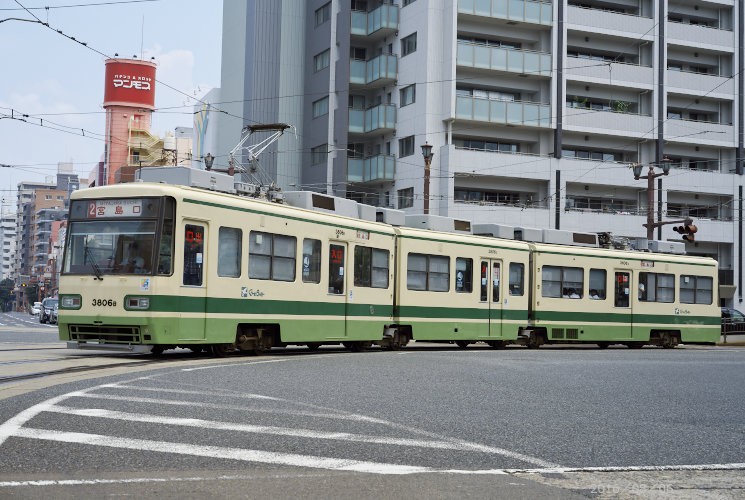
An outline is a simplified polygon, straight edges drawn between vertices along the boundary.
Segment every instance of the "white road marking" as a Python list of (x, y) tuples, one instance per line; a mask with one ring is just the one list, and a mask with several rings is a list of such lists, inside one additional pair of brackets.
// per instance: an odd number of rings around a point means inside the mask
[(342, 432), (331, 432), (245, 424), (240, 424), (228, 422), (210, 421), (201, 419), (167, 417), (148, 414), (138, 414), (100, 409), (79, 409), (61, 406), (52, 406), (46, 410), (71, 415), (111, 419), (116, 420), (193, 427), (270, 435), (298, 437), (312, 439), (337, 440), (342, 441), (412, 447), (466, 451), (481, 451), (490, 454), (493, 450), (486, 447), (475, 449), (467, 444), (433, 441), (418, 440), (395, 437), (382, 437)]
[(181, 371), (187, 372), (215, 368), (221, 368), (237, 366), (242, 365), (250, 365), (268, 363), (272, 363), (288, 361), (285, 359), (273, 359), (275, 360), (257, 361), (241, 363), (233, 363), (217, 365), (213, 365), (205, 366), (194, 368), (181, 369)]
[[(195, 391), (163, 388), (138, 386), (118, 384), (106, 384), (98, 387), (109, 388), (117, 388), (164, 393), (162, 392), (181, 394), (204, 395), (214, 396), (216, 392), (200, 391)], [(279, 398), (254, 394), (231, 394), (231, 397), (236, 398), (257, 399), (272, 400), (279, 401)]]
[(17, 437), (125, 449), (206, 457), (302, 467), (396, 475), (430, 472), (432, 468), (343, 459), (265, 451), (211, 446), (193, 445), (181, 443), (124, 438), (102, 435), (72, 432), (54, 431), (32, 428), (21, 428), (13, 435)]

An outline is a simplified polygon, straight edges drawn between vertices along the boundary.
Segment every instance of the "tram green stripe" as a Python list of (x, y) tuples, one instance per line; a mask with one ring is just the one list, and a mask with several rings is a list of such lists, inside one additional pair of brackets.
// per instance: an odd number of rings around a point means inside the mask
[(370, 317), (368, 316), (388, 317), (392, 316), (393, 308), (391, 304), (372, 304), (289, 301), (242, 298), (194, 297), (157, 295), (150, 297), (150, 312), (205, 312), (209, 314), (249, 314), (315, 316), (321, 315), (343, 317), (346, 310), (346, 316)]
[[(490, 313), (489, 309), (471, 308), (436, 307), (414, 306), (400, 306), (398, 316), (402, 318), (427, 318), (450, 319), (469, 319), (488, 320)], [(527, 321), (528, 315), (528, 310), (523, 310), (501, 309), (501, 318), (504, 320), (522, 320)]]
[(537, 311), (535, 314), (536, 322), (548, 322), (555, 321), (581, 323), (621, 323), (638, 324), (642, 323), (663, 324), (716, 325), (721, 324), (721, 318), (717, 316), (664, 315), (658, 314), (605, 313), (569, 312), (565, 311)]
[[(393, 232), (378, 231), (366, 229), (349, 225), (322, 222), (306, 219), (306, 218), (274, 213), (266, 211), (216, 203), (184, 198), (184, 202), (224, 209), (274, 217), (279, 217), (283, 219), (298, 221), (318, 225), (357, 231), (362, 230), (376, 234), (393, 237), (395, 236)], [(366, 223), (372, 221), (363, 221), (359, 221)]]

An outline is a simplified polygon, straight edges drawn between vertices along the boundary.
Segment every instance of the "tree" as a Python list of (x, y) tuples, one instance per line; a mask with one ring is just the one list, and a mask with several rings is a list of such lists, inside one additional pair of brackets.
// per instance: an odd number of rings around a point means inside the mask
[(14, 281), (9, 278), (0, 281), (0, 307), (2, 310), (2, 312), (7, 312), (11, 306), (8, 305), (14, 297), (11, 295), (11, 291), (14, 289), (15, 285)]

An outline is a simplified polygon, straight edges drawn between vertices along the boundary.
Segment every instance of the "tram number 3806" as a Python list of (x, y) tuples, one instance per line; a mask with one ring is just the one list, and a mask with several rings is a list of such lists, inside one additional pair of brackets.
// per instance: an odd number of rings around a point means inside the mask
[(91, 305), (95, 307), (97, 306), (100, 307), (112, 307), (116, 306), (116, 301), (115, 301), (111, 299), (92, 299), (92, 301)]

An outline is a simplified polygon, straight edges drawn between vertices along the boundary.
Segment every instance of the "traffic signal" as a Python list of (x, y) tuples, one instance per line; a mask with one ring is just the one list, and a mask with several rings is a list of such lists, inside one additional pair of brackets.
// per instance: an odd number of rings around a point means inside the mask
[(674, 226), (673, 229), (676, 232), (682, 235), (683, 240), (690, 242), (694, 242), (694, 235), (697, 231), (697, 227), (691, 223), (687, 223), (680, 226)]

